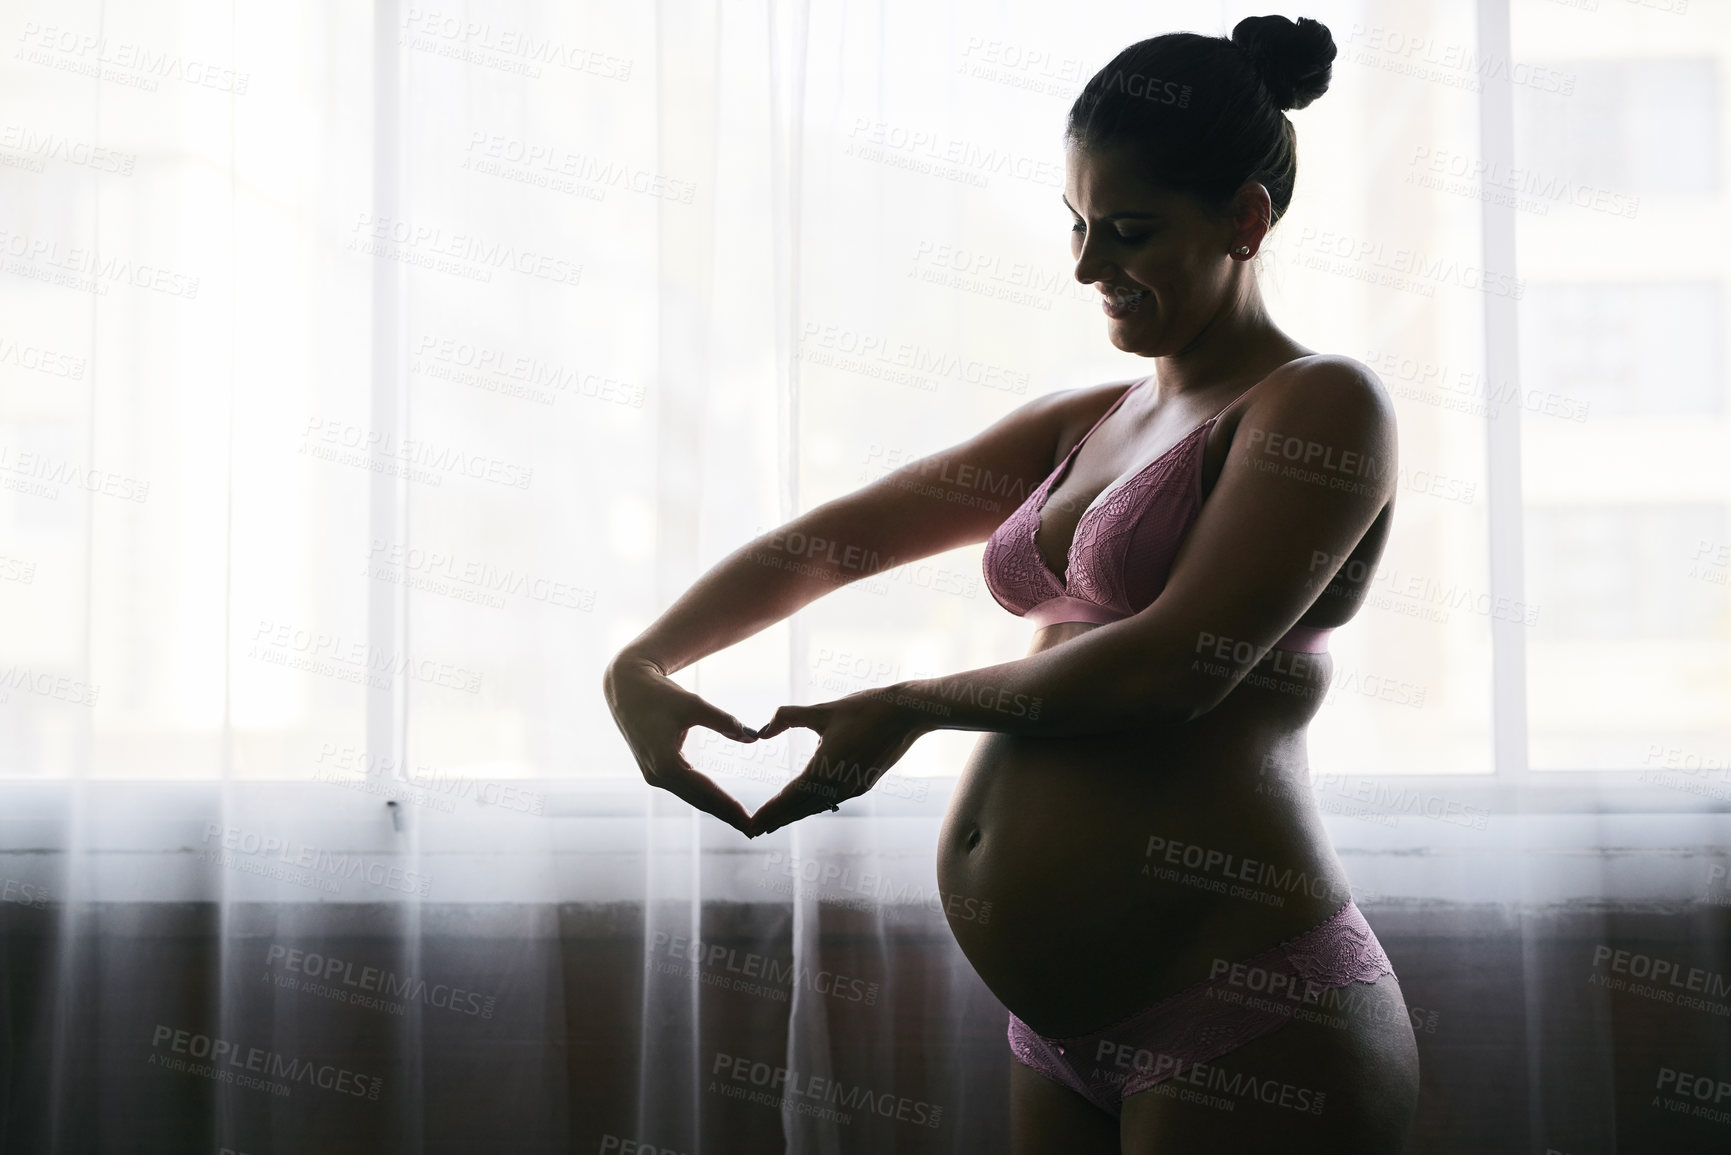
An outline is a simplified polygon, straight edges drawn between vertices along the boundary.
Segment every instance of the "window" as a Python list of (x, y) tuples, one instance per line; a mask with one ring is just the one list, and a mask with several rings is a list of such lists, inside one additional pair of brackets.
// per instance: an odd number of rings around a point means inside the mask
[(1696, 281), (1530, 284), (1522, 303), (1521, 382), (1527, 387), (1580, 401), (1587, 410), (1586, 416), (1721, 414), (1725, 405), (1724, 319), (1726, 306), (1722, 281)]
[(1533, 602), (1540, 608), (1533, 633), (1535, 644), (1602, 641), (1663, 641), (1696, 642), (1711, 636), (1725, 608), (1723, 588), (1711, 580), (1713, 543), (1724, 541), (1731, 512), (1725, 505), (1701, 504), (1612, 507), (1541, 507), (1527, 511), (1527, 578)]
[(1711, 57), (1683, 56), (1631, 59), (1522, 60), (1575, 80), (1571, 86), (1515, 85), (1515, 137), (1519, 162), (1540, 174), (1563, 177), (1587, 186), (1643, 196), (1708, 195), (1721, 190), (1719, 61)]

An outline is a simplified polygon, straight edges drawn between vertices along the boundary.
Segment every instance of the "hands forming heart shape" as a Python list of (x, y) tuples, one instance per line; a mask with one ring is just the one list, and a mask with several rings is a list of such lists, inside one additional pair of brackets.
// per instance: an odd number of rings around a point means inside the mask
[[(752, 838), (825, 810), (838, 810), (840, 803), (868, 791), (928, 728), (920, 725), (914, 712), (895, 704), (893, 696), (874, 689), (812, 706), (781, 706), (765, 726), (756, 730), (672, 681), (652, 661), (620, 658), (608, 669), (603, 688), (615, 718), (649, 784), (670, 791), (694, 807), (722, 820)], [(699, 725), (735, 741), (749, 743), (768, 739), (790, 728), (809, 728), (821, 735), (818, 748), (802, 772), (752, 814), (712, 780), (689, 765), (681, 750), (689, 730)]]

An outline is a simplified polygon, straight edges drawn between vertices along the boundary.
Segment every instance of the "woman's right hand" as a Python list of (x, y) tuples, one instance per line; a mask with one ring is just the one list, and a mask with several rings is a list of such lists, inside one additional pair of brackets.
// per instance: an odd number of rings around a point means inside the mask
[(701, 725), (738, 742), (756, 742), (758, 734), (736, 718), (673, 682), (654, 661), (623, 652), (611, 662), (604, 673), (604, 692), (615, 721), (633, 754), (647, 783), (675, 794), (693, 807), (716, 817), (751, 837), (750, 816), (741, 804), (686, 761), (680, 750), (690, 728)]

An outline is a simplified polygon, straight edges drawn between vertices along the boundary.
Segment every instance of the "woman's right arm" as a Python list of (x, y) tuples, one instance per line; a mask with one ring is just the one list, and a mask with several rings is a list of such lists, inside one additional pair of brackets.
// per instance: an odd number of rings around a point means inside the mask
[(1023, 404), (971, 439), (915, 461), (859, 489), (818, 506), (739, 548), (707, 572), (619, 655), (647, 659), (669, 674), (761, 631), (832, 590), (890, 568), (986, 539), (1051, 471), (1060, 439), (1097, 417), (1124, 386), (1116, 385), (1056, 391)]
[(603, 679), (603, 693), (647, 780), (744, 831), (748, 820), (739, 804), (683, 760), (679, 750), (690, 727), (699, 724), (739, 741), (754, 741), (756, 734), (733, 717), (670, 680), (669, 675), (782, 620), (825, 593), (889, 568), (986, 539), (1051, 471), (1060, 441), (1080, 434), (1121, 391), (1122, 384), (1059, 391), (1028, 401), (967, 441), (915, 461), (859, 489), (818, 506), (739, 548), (715, 565), (610, 662)]

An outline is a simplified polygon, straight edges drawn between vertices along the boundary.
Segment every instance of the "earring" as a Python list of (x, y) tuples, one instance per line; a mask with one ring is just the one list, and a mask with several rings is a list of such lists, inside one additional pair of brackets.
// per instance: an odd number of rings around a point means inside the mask
[(1236, 255), (1244, 256), (1248, 256), (1250, 252), (1249, 246), (1241, 246), (1234, 250)]

